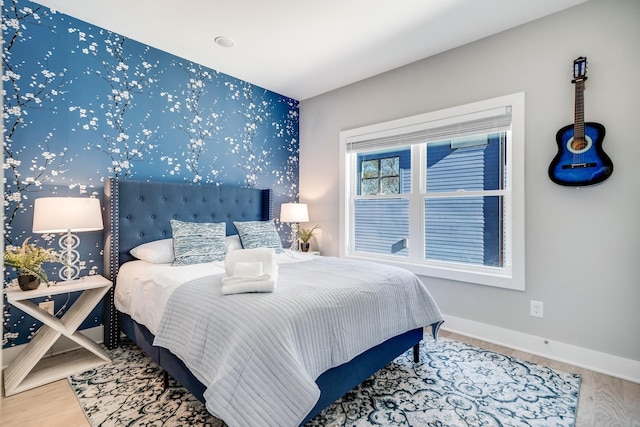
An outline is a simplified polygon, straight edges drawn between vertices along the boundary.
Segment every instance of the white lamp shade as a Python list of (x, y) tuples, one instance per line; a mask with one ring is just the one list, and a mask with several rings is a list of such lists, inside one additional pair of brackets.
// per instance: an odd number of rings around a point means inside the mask
[(102, 217), (99, 199), (95, 198), (73, 197), (44, 197), (35, 200), (34, 205), (33, 233), (59, 233), (71, 231), (76, 232), (94, 231), (103, 229)]
[(308, 213), (307, 204), (297, 203), (285, 203), (281, 205), (280, 221), (290, 223), (302, 223), (309, 222), (309, 217)]

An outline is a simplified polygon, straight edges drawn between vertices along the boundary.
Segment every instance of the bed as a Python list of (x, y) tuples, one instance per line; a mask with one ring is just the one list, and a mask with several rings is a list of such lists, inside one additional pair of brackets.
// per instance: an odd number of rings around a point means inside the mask
[[(331, 342), (341, 342), (353, 355), (325, 344), (313, 349), (317, 342), (326, 342), (321, 332), (298, 331), (298, 325), (294, 326), (294, 343), (287, 343), (278, 358), (285, 361), (284, 368), (252, 368), (260, 363), (240, 361), (234, 371), (243, 370), (240, 382), (245, 386), (225, 384), (221, 389), (234, 388), (229, 392), (237, 398), (242, 395), (242, 404), (234, 408), (234, 403), (225, 402), (223, 409), (211, 403), (222, 399), (211, 383), (222, 374), (216, 373), (212, 378), (180, 348), (154, 345), (154, 341), (170, 342), (164, 335), (170, 329), (168, 312), (177, 313), (176, 317), (191, 314), (196, 325), (203, 316), (195, 310), (181, 309), (177, 302), (178, 294), (192, 298), (189, 308), (207, 298), (193, 298), (196, 291), (209, 295), (208, 289), (218, 289), (224, 272), (211, 267), (210, 275), (197, 274), (185, 284), (175, 288), (165, 302), (161, 324), (139, 321), (136, 311), (125, 313), (115, 309), (118, 285), (132, 275), (133, 267), (144, 263), (131, 256), (131, 250), (144, 244), (172, 238), (171, 220), (199, 223), (225, 223), (225, 232), (230, 242), (238, 232), (233, 222), (267, 222), (273, 218), (271, 191), (229, 186), (185, 184), (110, 179), (105, 184), (105, 273), (117, 285), (107, 296), (104, 313), (105, 343), (109, 348), (117, 347), (121, 332), (137, 345), (171, 376), (207, 405), (208, 410), (231, 425), (270, 425), (268, 413), (273, 410), (272, 418), (286, 412), (285, 425), (304, 424), (328, 406), (399, 355), (413, 347), (414, 358), (418, 358), (418, 346), (423, 336), (423, 327), (430, 326), (434, 338), (442, 321), (442, 316), (427, 291), (419, 291), (420, 295), (411, 297), (415, 302), (407, 304), (407, 319), (398, 320), (398, 325), (377, 325), (389, 336), (369, 338), (369, 344), (355, 332), (361, 311), (348, 314), (353, 319), (338, 324), (325, 333)], [(326, 314), (313, 308), (296, 310), (295, 304), (284, 310), (283, 302), (295, 291), (309, 299), (319, 287), (310, 286), (303, 294), (299, 289), (307, 270), (318, 272), (332, 269), (351, 271), (345, 260), (327, 257), (312, 257), (280, 266), (278, 289), (268, 295), (279, 313), (273, 317), (306, 318), (302, 323), (312, 323)], [(312, 386), (294, 377), (276, 393), (258, 393), (256, 402), (250, 400), (251, 381), (266, 382), (264, 371), (273, 371), (273, 381), (290, 375), (287, 368), (295, 364), (300, 373), (312, 377)], [(263, 304), (267, 294), (245, 294), (224, 297), (211, 296), (211, 304), (236, 304), (233, 312), (246, 309), (255, 314), (262, 307), (248, 308), (250, 304)], [(378, 277), (387, 275), (386, 271), (377, 271), (378, 266), (368, 265), (368, 274)], [(327, 356), (332, 362), (310, 363), (316, 353)], [(424, 322), (396, 333), (401, 322)], [(257, 355), (254, 345), (250, 350), (228, 350), (241, 355)], [(346, 337), (335, 338), (336, 330), (352, 330)], [(198, 352), (208, 355), (219, 352), (214, 346)], [(173, 326), (174, 335), (193, 326)], [(236, 416), (240, 412), (245, 412), (255, 407), (255, 413)], [(301, 393), (299, 399), (293, 399), (286, 393)], [(307, 357), (298, 364), (299, 351)], [(277, 399), (287, 400), (280, 409)], [(420, 305), (423, 298), (427, 307), (423, 310)], [(166, 270), (169, 266), (151, 266)], [(245, 326), (251, 332), (256, 325)], [(159, 327), (163, 336), (156, 337)], [(311, 364), (314, 369), (303, 372)], [(219, 333), (213, 325), (209, 330)]]

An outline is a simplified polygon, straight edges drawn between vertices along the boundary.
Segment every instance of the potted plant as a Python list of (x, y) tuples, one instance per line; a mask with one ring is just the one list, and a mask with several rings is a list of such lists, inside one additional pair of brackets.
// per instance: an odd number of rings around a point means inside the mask
[(28, 242), (30, 238), (26, 238), (21, 246), (11, 246), (7, 247), (4, 253), (4, 264), (10, 266), (15, 267), (19, 272), (18, 282), (21, 290), (30, 290), (38, 288), (43, 280), (49, 287), (49, 281), (46, 272), (42, 269), (42, 264), (46, 262), (58, 262), (64, 264), (64, 261), (54, 252), (50, 249), (42, 248)]
[(300, 244), (302, 252), (307, 252), (310, 246), (309, 241), (313, 237), (313, 233), (316, 229), (321, 228), (317, 225), (310, 229), (299, 228), (296, 233), (302, 243)]

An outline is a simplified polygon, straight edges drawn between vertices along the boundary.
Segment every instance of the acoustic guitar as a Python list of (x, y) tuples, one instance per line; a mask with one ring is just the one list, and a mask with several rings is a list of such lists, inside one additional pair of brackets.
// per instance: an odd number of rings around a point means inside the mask
[(573, 82), (575, 86), (575, 106), (574, 123), (561, 128), (556, 135), (556, 140), (558, 147), (558, 152), (551, 163), (548, 171), (550, 179), (557, 184), (567, 186), (586, 186), (601, 183), (611, 175), (613, 170), (613, 163), (601, 147), (605, 134), (605, 128), (601, 123), (584, 122), (584, 98), (585, 82), (587, 78), (587, 57), (579, 57), (573, 63)]

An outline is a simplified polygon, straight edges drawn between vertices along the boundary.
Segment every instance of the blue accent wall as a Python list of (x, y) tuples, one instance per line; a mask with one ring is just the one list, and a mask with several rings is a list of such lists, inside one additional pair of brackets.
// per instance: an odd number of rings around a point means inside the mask
[[(5, 245), (19, 245), (28, 237), (39, 245), (56, 248), (58, 235), (31, 235), (33, 200), (47, 195), (101, 197), (104, 179), (113, 175), (123, 179), (203, 182), (273, 189), (276, 218), (281, 203), (298, 200), (298, 101), (142, 44), (117, 34), (50, 10), (25, 0), (5, 0), (3, 7), (3, 46), (5, 217)], [(5, 300), (3, 319), (3, 348), (28, 342), (40, 325)], [(102, 232), (80, 233), (83, 268), (81, 275), (102, 273)], [(55, 309), (61, 316), (77, 295), (55, 297)], [(100, 305), (81, 327), (85, 328), (101, 325)], [(8, 267), (3, 286), (15, 285), (16, 272)], [(47, 271), (52, 279), (57, 278), (57, 267), (49, 264)], [(279, 225), (283, 237), (290, 231)]]

